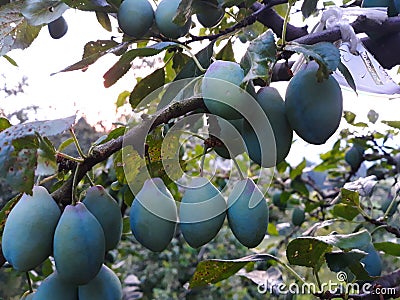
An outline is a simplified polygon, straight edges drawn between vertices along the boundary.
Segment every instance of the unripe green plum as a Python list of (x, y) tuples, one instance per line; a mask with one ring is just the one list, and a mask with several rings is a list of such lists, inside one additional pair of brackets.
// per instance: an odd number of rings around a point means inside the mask
[(33, 296), (33, 300), (47, 300), (51, 299), (64, 300), (78, 300), (78, 290), (77, 286), (66, 282), (62, 280), (56, 270), (42, 282)]
[[(243, 119), (239, 119), (226, 121), (217, 119), (217, 121), (220, 129), (219, 136), (217, 136), (225, 145), (214, 147), (214, 151), (220, 156), (224, 158), (229, 159), (238, 155), (245, 151), (245, 146), (242, 137), (240, 135), (243, 129)], [(212, 130), (209, 129), (211, 134), (215, 135)], [(229, 123), (232, 125), (230, 127)], [(235, 128), (237, 131), (236, 133)]]
[(345, 154), (345, 160), (350, 166), (353, 171), (357, 171), (364, 160), (363, 153), (364, 155), (364, 150), (360, 145), (354, 144)]
[(366, 246), (361, 248), (360, 249), (366, 252), (367, 252), (367, 254), (364, 258), (359, 261), (364, 264), (364, 267), (370, 276), (380, 276), (382, 271), (382, 262), (378, 252), (377, 252), (372, 243), (371, 243)]
[(239, 87), (244, 77), (244, 72), (240, 65), (235, 62), (218, 60), (210, 65), (205, 74), (202, 83), (202, 92), (205, 105), (211, 114), (217, 115), (228, 120), (241, 118), (240, 108), (247, 97), (251, 97), (244, 90)]
[(59, 277), (66, 282), (77, 285), (86, 284), (96, 276), (102, 265), (105, 253), (105, 238), (103, 230), (100, 224), (97, 220), (90, 212), (82, 202), (75, 205), (68, 205), (65, 209), (58, 223), (54, 236), (54, 258)]
[(220, 8), (217, 1), (203, 0), (198, 0), (193, 3), (195, 7), (196, 13), (197, 11), (196, 16), (199, 22), (203, 27), (210, 28), (216, 26), (222, 19), (224, 15), (224, 10), (221, 6)]
[(180, 222), (180, 228), (184, 238), (191, 247), (197, 248), (209, 242), (217, 235), (223, 224), (226, 214), (226, 204), (225, 200), (221, 194), (207, 178), (200, 177), (192, 179), (192, 180), (186, 189), (181, 201), (180, 212), (179, 210)]
[(286, 202), (282, 202), (281, 199), (281, 195), (283, 195), (279, 192), (275, 193), (272, 197), (273, 204), (281, 210), (285, 210), (287, 206), (287, 204)]
[(105, 236), (106, 246), (106, 251), (110, 250), (116, 247), (120, 240), (122, 232), (122, 217), (120, 209), (118, 204), (102, 186), (98, 185), (92, 187), (88, 189), (85, 197), (82, 202), (87, 208), (96, 218), (102, 227)]
[(293, 210), (292, 215), (292, 224), (295, 226), (299, 226), (304, 222), (305, 218), (305, 212), (303, 208), (301, 207), (297, 207)]
[(18, 271), (23, 272), (30, 270), (36, 267), (46, 259), (52, 252), (53, 237), (61, 212), (55, 201), (44, 187), (38, 186), (34, 186), (32, 196), (24, 194), (15, 206), (11, 211), (6, 221), (2, 238), (2, 249), (4, 256), (11, 265)]
[(48, 29), (50, 36), (54, 39), (59, 39), (61, 38), (67, 33), (68, 29), (68, 25), (66, 21), (63, 16), (60, 16), (60, 17), (53, 21), (48, 24)]
[(159, 3), (155, 13), (155, 20), (157, 27), (161, 33), (165, 36), (169, 38), (176, 39), (185, 35), (188, 33), (191, 25), (191, 17), (182, 27), (174, 23), (173, 20), (177, 12), (177, 10), (181, 1), (179, 0), (163, 0)]
[[(264, 167), (273, 167), (285, 159), (289, 152), (291, 147), (293, 135), (293, 131), (290, 126), (286, 116), (285, 107), (285, 103), (277, 90), (272, 87), (264, 87), (258, 91), (256, 99), (269, 120), (269, 124), (265, 125), (265, 130), (258, 133), (262, 135), (258, 137), (251, 125), (255, 123), (258, 120), (253, 120), (245, 121), (243, 127), (243, 137), (245, 141), (250, 158), (258, 164)], [(274, 151), (268, 151), (271, 144), (275, 147)], [(272, 127), (272, 132), (273, 136), (271, 136), (271, 130), (269, 129), (269, 125)]]
[(342, 113), (343, 101), (341, 89), (336, 80), (330, 75), (328, 79), (324, 79), (322, 82), (318, 82), (316, 74), (319, 66), (315, 63), (310, 63), (306, 68), (298, 72), (290, 81), (286, 90), (285, 103), (286, 115), (291, 127), (302, 139), (311, 144), (323, 144), (334, 134), (338, 127), (341, 119)]
[(132, 204), (130, 211), (130, 224), (132, 232), (136, 239), (145, 247), (155, 252), (161, 252), (168, 246), (172, 239), (175, 232), (177, 217), (177, 210), (175, 202), (171, 194), (160, 178), (147, 179), (142, 188), (136, 196)]
[(238, 182), (233, 189), (228, 198), (228, 207), (227, 214), (229, 225), (233, 233), (240, 243), (249, 248), (253, 248), (259, 245), (265, 236), (268, 227), (269, 217), (269, 211), (267, 203), (262, 193), (251, 179), (246, 179)]
[(79, 300), (121, 300), (123, 296), (121, 283), (119, 279), (115, 273), (111, 269), (104, 265), (103, 265), (96, 277), (86, 285), (79, 286), (78, 290)]
[(119, 8), (117, 17), (119, 26), (124, 33), (135, 38), (139, 38), (143, 37), (153, 24), (154, 18), (154, 12), (152, 7), (148, 0), (124, 0), (121, 4)]

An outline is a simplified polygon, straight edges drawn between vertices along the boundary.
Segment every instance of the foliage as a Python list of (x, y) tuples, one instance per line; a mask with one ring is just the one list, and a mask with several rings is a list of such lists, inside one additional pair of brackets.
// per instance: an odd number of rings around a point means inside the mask
[[(110, 87), (129, 71), (134, 60), (157, 56), (163, 57), (162, 62), (128, 92), (123, 90), (117, 102), (117, 109), (128, 99), (133, 112), (132, 118), (100, 137), (90, 137), (89, 146), (82, 147), (84, 133), (76, 128), (74, 116), (65, 119), (28, 122), (12, 126), (7, 118), (0, 117), (0, 177), (19, 195), (9, 201), (0, 212), (0, 234), (7, 222), (13, 222), (9, 216), (22, 194), (32, 194), (34, 185), (45, 185), (62, 211), (54, 239), (54, 256), (28, 269), (28, 284), (23, 283), (0, 252), (1, 278), (31, 290), (30, 281), (43, 292), (51, 281), (68, 279), (77, 293), (78, 285), (94, 283), (104, 286), (96, 275), (104, 262), (118, 275), (124, 286), (125, 297), (148, 299), (263, 299), (263, 292), (283, 298), (312, 299), (350, 298), (370, 299), (375, 291), (327, 291), (322, 283), (332, 281), (344, 285), (351, 283), (399, 289), (400, 271), (394, 269), (399, 256), (400, 228), (397, 223), (400, 188), (398, 178), (400, 169), (399, 120), (381, 120), (372, 110), (366, 117), (342, 110), (342, 92), (332, 73), (339, 70), (350, 87), (356, 91), (355, 71), (345, 66), (335, 42), (340, 38), (340, 29), (332, 27), (313, 34), (289, 22), (298, 9), (306, 20), (333, 7), (334, 3), (314, 0), (295, 1), (209, 0), (156, 1), (152, 8), (145, 2), (148, 17), (139, 33), (126, 30), (122, 23), (129, 20), (119, 0), (45, 1), (0, 1), (0, 54), (12, 64), (17, 65), (8, 54), (14, 50), (29, 47), (41, 29), (60, 19), (65, 10), (71, 8), (95, 13), (100, 25), (107, 30), (112, 30), (111, 18), (119, 16), (120, 29), (118, 38), (86, 42), (81, 60), (59, 72), (85, 70), (108, 53), (117, 56), (115, 64), (103, 75), (104, 87)], [(336, 139), (331, 149), (320, 155), (317, 164), (305, 159), (296, 166), (285, 160), (294, 130), (304, 140), (314, 144), (323, 144), (329, 139)], [(105, 231), (102, 218), (107, 208), (96, 214), (94, 208), (87, 209), (83, 200), (95, 184), (103, 186), (112, 197), (96, 197), (96, 201), (111, 201), (114, 212), (110, 224), (116, 224), (115, 233)], [(283, 77), (291, 80), (284, 101), (269, 101), (269, 96), (254, 100), (258, 91)], [(319, 288), (306, 295), (285, 295), (277, 286), (290, 283), (312, 284)], [(365, 25), (367, 17), (358, 19), (349, 26), (360, 32), (372, 33), (388, 25), (384, 22)], [(263, 159), (252, 159), (251, 149), (280, 155), (270, 169), (261, 167)], [(103, 262), (105, 235), (120, 235), (121, 217), (123, 221), (122, 240), (116, 249), (109, 249)], [(277, 135), (275, 111), (279, 111), (289, 139), (282, 150)], [(237, 143), (243, 136), (243, 124), (252, 130), (252, 140), (245, 143), (250, 150), (242, 149), (243, 141), (230, 153), (229, 142)], [(290, 66), (295, 53), (300, 57), (293, 70), (299, 69), (299, 62), (312, 60), (312, 72), (302, 70), (293, 76)], [(205, 7), (215, 9), (216, 18), (208, 25), (201, 16)], [(249, 211), (225, 206), (229, 197), (229, 203), (238, 201)], [(244, 43), (246, 50), (240, 62), (236, 61), (240, 43)], [(79, 269), (95, 251), (93, 266)], [(17, 297), (0, 285), (0, 297)], [(50, 137), (69, 130), (69, 136), (56, 141)], [(388, 7), (390, 22), (398, 22), (393, 16), (394, 5)], [(68, 28), (63, 22), (62, 32), (51, 37), (60, 39)], [(112, 277), (118, 294), (121, 288), (112, 272), (107, 275)], [(332, 115), (334, 109), (335, 116), (328, 129), (324, 124)], [(307, 138), (320, 132), (325, 131), (320, 139)], [(74, 145), (77, 151), (65, 153), (68, 145)], [(252, 185), (238, 183), (246, 178), (251, 179)], [(148, 188), (150, 177), (158, 187)], [(264, 197), (254, 197), (253, 190), (263, 193)], [(344, 1), (343, 5), (356, 6), (357, 2)], [(182, 208), (187, 204), (201, 205), (196, 208)], [(191, 184), (206, 182), (202, 189)], [(285, 76), (279, 75), (278, 66), (284, 69)], [(345, 126), (338, 130), (340, 116)], [(257, 239), (246, 239), (256, 231)], [(355, 42), (344, 35), (343, 40), (350, 43)], [(86, 236), (94, 231), (98, 239)], [(214, 203), (202, 207), (210, 198)], [(151, 11), (155, 6), (155, 22)], [(184, 225), (181, 219), (192, 220)], [(68, 230), (71, 238), (64, 239)], [(204, 177), (191, 181), (190, 177)]]

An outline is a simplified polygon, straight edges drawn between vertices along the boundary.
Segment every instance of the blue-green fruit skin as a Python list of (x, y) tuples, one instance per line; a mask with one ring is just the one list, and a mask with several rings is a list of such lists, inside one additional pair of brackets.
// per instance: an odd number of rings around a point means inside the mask
[(6, 221), (2, 238), (2, 249), (4, 256), (11, 265), (17, 270), (23, 272), (30, 270), (36, 267), (46, 259), (52, 252), (53, 237), (61, 212), (56, 203), (45, 188), (40, 186), (34, 186), (32, 196), (24, 194), (15, 206), (11, 211)]
[(82, 202), (87, 208), (96, 218), (102, 227), (105, 236), (106, 246), (106, 251), (113, 249), (117, 246), (120, 240), (122, 232), (122, 217), (120, 209), (118, 204), (106, 190), (102, 186), (98, 185), (92, 187), (88, 189), (85, 197)]
[(177, 12), (177, 10), (181, 1), (179, 0), (163, 0), (159, 3), (155, 13), (155, 20), (157, 27), (161, 33), (165, 36), (169, 38), (176, 39), (185, 35), (188, 33), (191, 25), (191, 17), (182, 27), (172, 22)]
[(62, 280), (56, 270), (42, 282), (33, 297), (33, 300), (47, 300), (51, 299), (64, 300), (78, 300), (78, 289), (76, 285), (70, 284)]
[(226, 204), (225, 200), (221, 194), (208, 179), (201, 177), (192, 180), (188, 186), (182, 198), (179, 214), (180, 218), (180, 228), (184, 238), (191, 247), (197, 248), (209, 242), (217, 235), (223, 224), (226, 214)]
[(78, 290), (79, 300), (121, 300), (123, 296), (121, 283), (119, 279), (115, 273), (111, 269), (104, 265), (103, 265), (96, 277), (86, 285), (79, 286)]
[(369, 245), (360, 249), (368, 253), (367, 254), (364, 258), (359, 261), (364, 264), (364, 267), (370, 276), (380, 276), (382, 271), (382, 262), (378, 252), (377, 252), (372, 243), (371, 244), (367, 244)]
[(229, 225), (233, 233), (240, 243), (249, 248), (253, 248), (259, 245), (264, 238), (267, 230), (269, 219), (269, 211), (267, 203), (262, 193), (251, 179), (246, 179), (238, 182), (233, 189), (228, 198), (228, 207), (227, 214)]
[(177, 210), (175, 202), (171, 194), (160, 178), (147, 179), (142, 188), (136, 196), (132, 204), (130, 211), (130, 225), (133, 234), (139, 243), (154, 252), (161, 252), (168, 246), (172, 239), (175, 232), (177, 219)]
[[(293, 135), (293, 131), (289, 124), (286, 116), (285, 103), (277, 90), (272, 87), (263, 87), (258, 91), (256, 99), (269, 120), (269, 125), (265, 123), (265, 127), (272, 126), (273, 138), (270, 142), (275, 144), (275, 153), (268, 153), (267, 149), (264, 148), (262, 142), (266, 142), (269, 138), (268, 127), (265, 131), (258, 133), (262, 135), (258, 137), (263, 141), (260, 142), (255, 132), (251, 125), (255, 120), (245, 121), (243, 127), (243, 138), (244, 138), (249, 156), (254, 162), (264, 167), (271, 167), (275, 166), (284, 160), (290, 151)], [(261, 149), (265, 149), (262, 152)]]
[(361, 146), (354, 144), (345, 154), (345, 160), (350, 166), (353, 171), (354, 171), (358, 170), (360, 166), (364, 159), (363, 154), (364, 154), (364, 150)]
[[(202, 92), (204, 103), (210, 113), (219, 116), (228, 120), (237, 119), (242, 117), (240, 113), (235, 108), (239, 109), (250, 95), (239, 87), (244, 77), (244, 72), (240, 65), (235, 62), (227, 61), (217, 60), (210, 65), (205, 74), (202, 83)], [(223, 103), (224, 100), (228, 103)]]
[(196, 16), (199, 22), (203, 27), (210, 28), (216, 26), (222, 19), (224, 15), (224, 10), (221, 6), (220, 8), (217, 1), (214, 2), (212, 1), (203, 0), (199, 0), (201, 1), (194, 1), (193, 5), (195, 8), (197, 12)]
[(79, 285), (86, 284), (96, 276), (102, 265), (105, 253), (105, 238), (103, 230), (100, 224), (97, 220), (90, 212), (83, 203), (79, 202), (74, 206), (69, 204), (65, 209), (57, 226), (54, 236), (54, 258), (58, 274), (62, 280), (71, 284)]
[(339, 85), (335, 79), (330, 75), (328, 79), (324, 79), (322, 82), (318, 82), (316, 75), (318, 67), (317, 63), (310, 63), (306, 68), (298, 72), (289, 82), (286, 92), (285, 101), (286, 115), (291, 127), (302, 139), (311, 144), (324, 144), (333, 134), (337, 129), (341, 120), (343, 104), (342, 93)]
[[(214, 149), (217, 154), (225, 159), (229, 159), (245, 152), (245, 146), (241, 134), (243, 130), (243, 126), (244, 120), (242, 119), (238, 119), (234, 120), (225, 121), (230, 123), (234, 128), (228, 127), (230, 125), (219, 120), (218, 121), (220, 131), (220, 135), (218, 138), (225, 144), (222, 146), (216, 146)], [(234, 132), (236, 128), (237, 132)]]
[(68, 25), (66, 21), (63, 16), (60, 16), (60, 17), (53, 21), (48, 24), (48, 29), (50, 36), (54, 39), (59, 39), (61, 38), (67, 33), (68, 29)]
[(292, 224), (295, 226), (299, 226), (304, 222), (305, 218), (305, 213), (304, 209), (300, 207), (297, 207), (293, 210), (292, 215)]
[(124, 33), (135, 38), (139, 38), (143, 37), (153, 24), (154, 18), (154, 12), (152, 7), (148, 0), (124, 0), (121, 4), (118, 10), (117, 18), (119, 26)]

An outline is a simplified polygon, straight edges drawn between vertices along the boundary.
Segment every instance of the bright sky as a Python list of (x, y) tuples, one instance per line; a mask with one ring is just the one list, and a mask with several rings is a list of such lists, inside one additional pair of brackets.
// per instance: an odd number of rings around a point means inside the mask
[[(85, 72), (77, 71), (50, 75), (80, 60), (82, 56), (84, 43), (101, 39), (109, 39), (112, 35), (121, 36), (118, 32), (109, 33), (99, 25), (93, 13), (86, 13), (69, 9), (64, 15), (69, 25), (69, 29), (66, 35), (58, 40), (54, 40), (49, 36), (47, 28), (43, 28), (31, 47), (23, 51), (12, 51), (9, 55), (18, 63), (19, 67), (13, 67), (4, 59), (0, 58), (0, 73), (5, 75), (9, 87), (13, 86), (24, 76), (28, 77), (29, 86), (25, 88), (25, 93), (12, 97), (0, 100), (0, 107), (10, 112), (32, 105), (40, 106), (36, 119), (52, 119), (69, 116), (75, 114), (86, 116), (89, 123), (95, 124), (99, 120), (103, 120), (107, 128), (116, 120), (115, 109), (115, 102), (120, 92), (133, 89), (136, 74), (131, 71), (109, 89), (103, 87), (103, 74), (119, 59), (111, 54), (104, 57), (94, 64)], [(392, 100), (382, 97), (377, 97), (360, 93), (357, 97), (353, 91), (344, 91), (345, 102), (344, 109), (357, 113), (357, 121), (367, 121), (367, 113), (372, 108), (380, 114), (380, 120), (400, 120), (399, 113), (399, 99)], [(304, 154), (320, 153), (328, 146), (316, 146), (303, 143), (295, 143), (289, 157), (293, 161), (301, 161)], [(287, 82), (273, 84), (280, 90), (283, 97)], [(391, 74), (395, 75), (397, 70), (392, 70)], [(117, 23), (113, 19), (114, 29)], [(245, 50), (243, 45), (240, 50)], [(0, 77), (0, 81), (5, 79)], [(330, 141), (335, 141), (332, 137)]]

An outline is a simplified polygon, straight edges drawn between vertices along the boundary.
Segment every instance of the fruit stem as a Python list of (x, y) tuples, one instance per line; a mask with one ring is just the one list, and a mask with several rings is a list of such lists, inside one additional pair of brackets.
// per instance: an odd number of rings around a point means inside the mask
[(292, 1), (288, 1), (288, 5), (287, 10), (285, 16), (282, 32), (282, 47), (284, 47), (286, 43), (286, 35), (288, 23), (291, 9), (293, 4)]
[(193, 60), (200, 71), (204, 73), (206, 70), (206, 69), (202, 67), (202, 66), (195, 55), (193, 54), (189, 48), (190, 47), (184, 46), (186, 45), (179, 44), (178, 46), (185, 50), (189, 53), (190, 56)]
[(236, 159), (234, 158), (232, 158), (233, 162), (234, 162), (235, 166), (237, 169), (241, 180), (244, 180), (245, 178)]
[(387, 208), (382, 218), (383, 218), (383, 220), (387, 219), (387, 218), (391, 211), (393, 206), (394, 206), (397, 200), (397, 196), (400, 194), (397, 193), (395, 197), (394, 196), (390, 204)]
[(205, 159), (207, 152), (207, 148), (205, 145), (203, 149), (203, 154), (201, 159), (200, 170), (200, 177), (203, 177), (204, 175), (204, 169)]
[(78, 201), (78, 200), (75, 195), (76, 194), (77, 182), (78, 173), (80, 165), (81, 164), (77, 164), (77, 165), (74, 172), (72, 184), (72, 201), (72, 205), (76, 205)]
[[(200, 153), (202, 154), (197, 155), (194, 157), (188, 160), (183, 162), (184, 167), (185, 166), (189, 163), (194, 160), (196, 160), (201, 157), (204, 156), (204, 153)], [(205, 154), (209, 154), (213, 149), (211, 148), (209, 148)]]
[(85, 159), (87, 156), (83, 153), (82, 148), (81, 148), (77, 138), (75, 134), (73, 129), (71, 127), (69, 130), (74, 142), (79, 155), (83, 158)]
[(92, 187), (96, 185), (95, 184), (91, 177), (90, 178), (89, 174), (85, 174), (86, 177)]
[(30, 272), (26, 272), (26, 276), (29, 289), (30, 293), (34, 292), (33, 291), (31, 279), (29, 273)]
[(57, 155), (61, 156), (66, 159), (73, 161), (77, 163), (83, 163), (84, 161), (84, 159), (78, 158), (73, 157), (67, 154), (61, 152), (57, 152)]
[(207, 139), (197, 134), (193, 133), (189, 131), (182, 130), (178, 130), (179, 132), (193, 136), (198, 138), (202, 140), (202, 141), (206, 141)]

